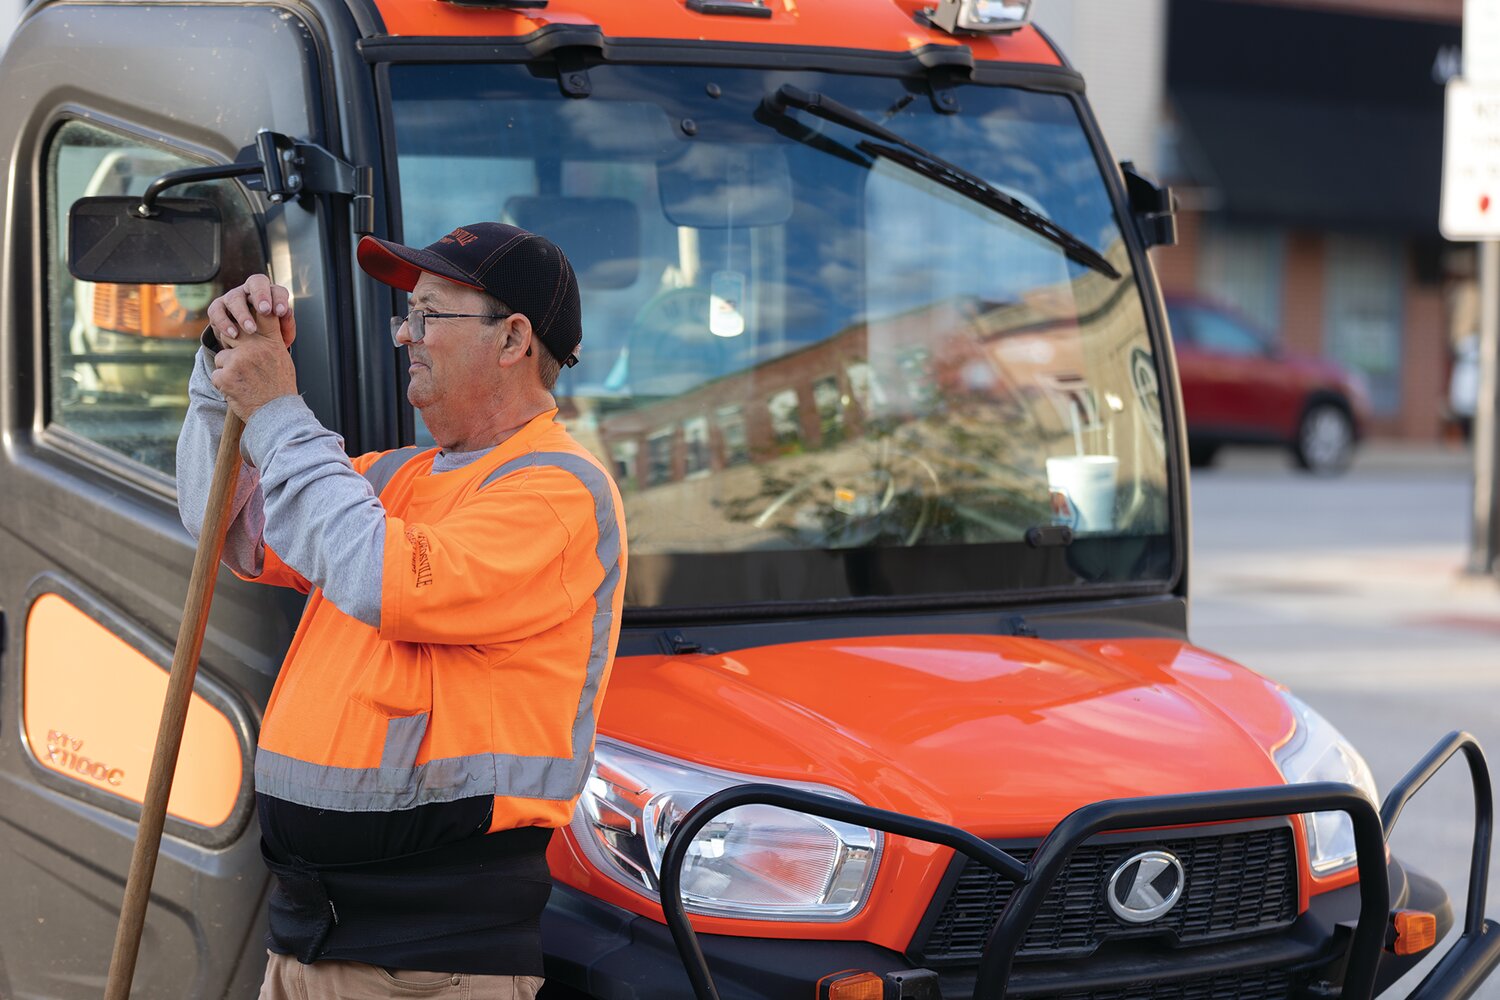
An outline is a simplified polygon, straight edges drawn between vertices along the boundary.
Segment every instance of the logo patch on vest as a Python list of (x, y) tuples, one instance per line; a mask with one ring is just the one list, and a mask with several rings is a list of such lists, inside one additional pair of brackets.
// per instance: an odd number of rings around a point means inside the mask
[(405, 537), (412, 546), (412, 572), (415, 579), (415, 586), (419, 588), (430, 585), (433, 581), (430, 559), (430, 543), (426, 536), (413, 528), (407, 528)]

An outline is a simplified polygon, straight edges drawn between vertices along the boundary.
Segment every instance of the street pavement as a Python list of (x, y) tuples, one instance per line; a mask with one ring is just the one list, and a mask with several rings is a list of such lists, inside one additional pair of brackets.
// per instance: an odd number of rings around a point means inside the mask
[[(1190, 568), (1192, 641), (1285, 684), (1334, 723), (1367, 757), (1383, 795), (1444, 733), (1457, 728), (1473, 733), (1492, 756), (1491, 765), (1500, 773), (1500, 586), (1493, 579), (1466, 575), (1473, 477), (1468, 454), (1460, 447), (1371, 445), (1342, 478), (1322, 479), (1295, 472), (1282, 454), (1229, 449), (1213, 469), (1195, 470), (1191, 481), (1194, 541)], [(1455, 902), (1455, 918), (1461, 922), (1473, 833), (1473, 789), (1462, 761), (1456, 759), (1411, 802), (1390, 841), (1394, 854), (1442, 882)], [(1500, 920), (1500, 865), (1490, 876), (1488, 914)], [(1500, 1000), (1499, 977), (1486, 984), (1476, 997)]]

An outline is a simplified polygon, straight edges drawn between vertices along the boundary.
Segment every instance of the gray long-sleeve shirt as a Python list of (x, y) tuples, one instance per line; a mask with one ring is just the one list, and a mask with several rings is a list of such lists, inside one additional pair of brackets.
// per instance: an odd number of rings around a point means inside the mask
[[(222, 562), (243, 576), (254, 577), (262, 572), (266, 544), (347, 615), (379, 628), (381, 570), (384, 551), (385, 511), (368, 481), (352, 468), (340, 437), (322, 426), (299, 395), (286, 395), (263, 405), (247, 422), (241, 444), (242, 462)], [(208, 348), (200, 348), (189, 384), (190, 406), (178, 441), (176, 471), (179, 512), (185, 526), (197, 538), (203, 519), (227, 403), (209, 380), (214, 365)]]
[[(254, 577), (262, 573), (266, 544), (346, 614), (379, 629), (386, 512), (368, 481), (353, 468), (340, 437), (322, 426), (299, 395), (287, 395), (266, 403), (247, 422), (241, 445), (242, 461), (222, 562), (241, 576)], [(180, 517), (195, 540), (202, 525), (227, 403), (210, 381), (214, 356), (206, 346), (199, 350), (189, 385), (190, 404), (177, 445), (176, 476)], [(433, 473), (461, 468), (486, 452), (442, 453), (434, 460)]]

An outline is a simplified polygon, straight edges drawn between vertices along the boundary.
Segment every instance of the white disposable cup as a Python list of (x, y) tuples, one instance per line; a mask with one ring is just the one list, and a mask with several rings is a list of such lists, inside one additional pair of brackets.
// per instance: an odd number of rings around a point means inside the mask
[(1065, 494), (1076, 516), (1075, 530), (1079, 532), (1099, 532), (1113, 530), (1118, 460), (1115, 456), (1103, 455), (1052, 456), (1045, 460), (1049, 489)]

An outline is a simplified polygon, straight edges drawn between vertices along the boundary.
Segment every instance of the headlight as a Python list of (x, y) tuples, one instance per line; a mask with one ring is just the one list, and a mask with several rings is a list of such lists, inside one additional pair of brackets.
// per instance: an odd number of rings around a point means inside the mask
[[(768, 806), (750, 805), (727, 811), (703, 827), (690, 844), (681, 882), (686, 908), (697, 913), (743, 918), (819, 921), (844, 920), (861, 909), (873, 882), (883, 839), (877, 831)], [(825, 786), (768, 779), (693, 765), (601, 737), (597, 741), (594, 765), (570, 827), (591, 862), (604, 873), (633, 890), (658, 899), (661, 860), (674, 829), (688, 811), (712, 793), (739, 784), (771, 781), (775, 784), (853, 801), (847, 794)]]
[[(1294, 714), (1295, 726), (1291, 739), (1275, 756), (1276, 763), (1288, 783), (1339, 782), (1351, 784), (1365, 793), (1372, 803), (1379, 807), (1377, 787), (1367, 763), (1348, 741), (1325, 719), (1299, 699), (1281, 690), (1280, 694)], [(1357, 860), (1352, 821), (1344, 812), (1323, 812), (1304, 815), (1311, 867), (1316, 874), (1323, 875), (1351, 866)]]

